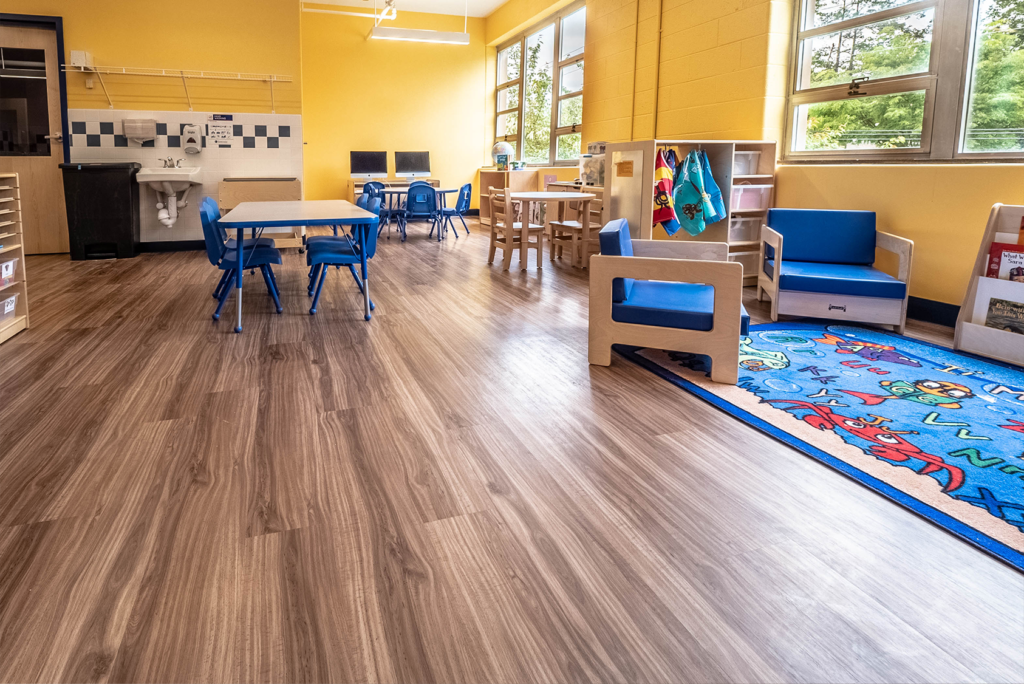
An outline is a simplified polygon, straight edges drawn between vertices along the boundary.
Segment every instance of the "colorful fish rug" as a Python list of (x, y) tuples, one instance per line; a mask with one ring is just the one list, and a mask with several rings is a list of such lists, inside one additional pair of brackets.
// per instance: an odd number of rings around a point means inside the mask
[(1024, 369), (974, 357), (891, 333), (847, 325), (797, 322), (753, 326), (741, 343), (739, 383), (735, 386), (713, 383), (707, 375), (707, 357), (651, 349), (616, 346), (618, 353), (750, 424), (829, 465), (1024, 571)]

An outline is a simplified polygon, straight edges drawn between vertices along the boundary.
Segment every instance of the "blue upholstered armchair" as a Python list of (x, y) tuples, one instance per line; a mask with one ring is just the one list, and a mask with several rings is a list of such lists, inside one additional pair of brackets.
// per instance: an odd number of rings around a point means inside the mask
[[(904, 331), (913, 248), (913, 241), (876, 230), (875, 212), (796, 209), (770, 209), (761, 233), (761, 268), (758, 274), (758, 298), (761, 302), (766, 294), (772, 301), (771, 316), (775, 322), (780, 314), (891, 325), (901, 335)], [(898, 276), (893, 277), (874, 267), (876, 247), (896, 254), (899, 258)]]
[(728, 261), (728, 245), (724, 243), (656, 240), (631, 240), (627, 220), (619, 219), (607, 224), (599, 233), (601, 253), (590, 258), (589, 363), (596, 365), (611, 365), (611, 345), (617, 343), (707, 355), (711, 358), (711, 380), (734, 385), (737, 381), (740, 337), (747, 334), (750, 319), (742, 305), (742, 264)]

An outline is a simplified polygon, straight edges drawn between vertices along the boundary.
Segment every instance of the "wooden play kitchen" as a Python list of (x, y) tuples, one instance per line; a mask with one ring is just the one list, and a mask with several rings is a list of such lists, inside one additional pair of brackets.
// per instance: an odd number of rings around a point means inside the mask
[[(664, 239), (721, 242), (729, 244), (729, 260), (741, 263), (744, 269), (744, 285), (755, 285), (757, 281), (760, 227), (774, 200), (776, 145), (774, 141), (655, 140), (609, 143), (606, 148), (608, 166), (605, 175), (605, 221), (627, 218), (633, 239)], [(654, 174), (658, 150), (674, 149), (679, 159), (684, 159), (691, 150), (704, 150), (707, 154), (713, 176), (722, 193), (728, 219), (711, 224), (699, 235), (692, 236), (682, 230), (670, 238), (660, 226), (653, 226)]]
[(19, 175), (15, 173), (0, 174), (0, 344), (29, 326), (25, 257), (21, 214), (21, 203), (19, 185)]

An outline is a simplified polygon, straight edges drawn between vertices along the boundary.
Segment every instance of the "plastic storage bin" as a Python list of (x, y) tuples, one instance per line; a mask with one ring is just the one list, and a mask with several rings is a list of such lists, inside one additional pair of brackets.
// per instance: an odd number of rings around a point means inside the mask
[(732, 191), (731, 211), (760, 210), (768, 209), (772, 187), (771, 185), (734, 185)]
[(17, 267), (18, 258), (6, 260), (0, 260), (0, 287), (5, 287), (13, 282)]
[(758, 173), (757, 170), (761, 153), (760, 151), (736, 151), (734, 156), (733, 175), (754, 175)]
[(0, 295), (0, 328), (16, 315), (17, 301), (19, 293), (14, 293), (6, 296)]
[(758, 240), (762, 221), (761, 217), (733, 217), (730, 221), (729, 233), (728, 238), (730, 243), (741, 242), (749, 242)]
[(730, 253), (728, 257), (729, 261), (740, 262), (743, 266), (743, 277), (756, 276), (758, 271), (758, 262), (760, 255), (759, 251), (750, 251), (748, 252), (742, 252)]

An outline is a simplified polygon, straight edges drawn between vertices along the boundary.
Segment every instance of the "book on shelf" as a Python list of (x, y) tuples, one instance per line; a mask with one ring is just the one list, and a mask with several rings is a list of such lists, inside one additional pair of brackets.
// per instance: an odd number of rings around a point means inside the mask
[(990, 298), (984, 326), (1024, 335), (1024, 303), (996, 298)]
[(1024, 282), (1024, 244), (1017, 244), (997, 242), (993, 242), (990, 247), (986, 273), (986, 277), (1019, 282)]

